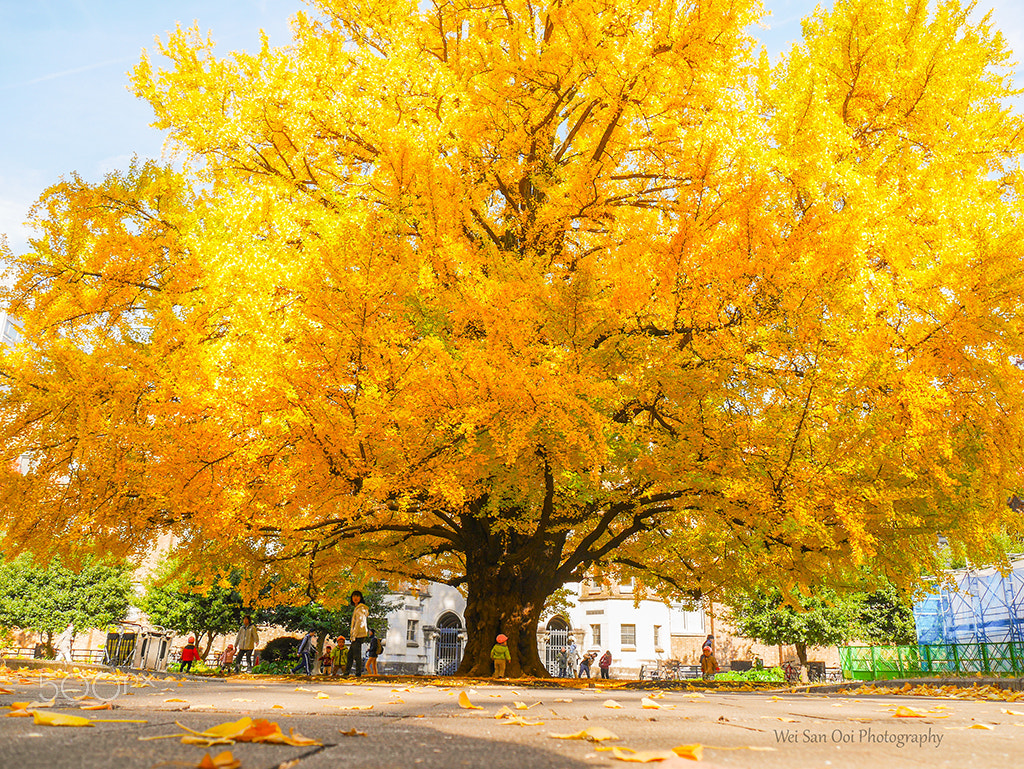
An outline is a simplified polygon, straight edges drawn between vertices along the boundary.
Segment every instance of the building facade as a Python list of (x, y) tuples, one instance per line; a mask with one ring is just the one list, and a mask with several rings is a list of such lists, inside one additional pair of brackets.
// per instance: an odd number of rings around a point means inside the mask
[[(673, 650), (680, 640), (690, 640), (698, 646), (705, 636), (704, 614), (702, 608), (647, 599), (635, 601), (630, 585), (596, 586), (592, 583), (565, 585), (570, 592), (567, 609), (548, 619), (538, 630), (538, 651), (549, 672), (558, 675), (557, 652), (574, 640), (579, 652), (595, 651), (599, 655), (610, 650), (613, 660), (613, 674), (623, 677), (635, 677), (643, 666), (655, 665), (660, 660), (673, 657)], [(431, 583), (424, 587), (408, 587), (397, 591), (389, 597), (399, 605), (389, 615), (383, 662), (387, 673), (445, 675), (457, 670), (466, 641), (465, 599), (459, 591), (447, 585)]]

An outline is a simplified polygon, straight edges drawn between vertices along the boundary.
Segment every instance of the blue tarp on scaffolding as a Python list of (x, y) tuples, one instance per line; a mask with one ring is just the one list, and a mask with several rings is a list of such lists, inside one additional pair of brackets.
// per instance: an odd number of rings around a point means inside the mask
[(945, 588), (927, 596), (914, 605), (918, 644), (1015, 642), (1024, 644), (1024, 559), (1012, 562), (1012, 571), (1005, 577), (995, 569), (962, 569), (952, 573), (955, 589)]

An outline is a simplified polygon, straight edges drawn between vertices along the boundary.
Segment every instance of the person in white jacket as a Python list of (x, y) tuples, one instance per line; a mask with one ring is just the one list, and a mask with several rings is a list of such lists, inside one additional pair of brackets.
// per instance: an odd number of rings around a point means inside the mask
[(243, 658), (247, 658), (248, 662), (248, 666), (250, 670), (253, 666), (252, 654), (258, 642), (258, 633), (256, 629), (252, 624), (251, 617), (247, 615), (244, 616), (236, 637), (235, 644), (236, 653), (235, 662), (235, 673), (239, 672)]
[(363, 646), (369, 635), (368, 623), (369, 615), (369, 609), (363, 601), (362, 591), (355, 590), (350, 597), (350, 601), (353, 607), (353, 612), (351, 624), (349, 653), (343, 676), (347, 678), (354, 661), (356, 668), (356, 677), (361, 677), (363, 670)]
[(72, 663), (72, 651), (74, 636), (75, 635), (73, 624), (69, 624), (56, 641), (57, 655), (56, 660), (62, 662)]

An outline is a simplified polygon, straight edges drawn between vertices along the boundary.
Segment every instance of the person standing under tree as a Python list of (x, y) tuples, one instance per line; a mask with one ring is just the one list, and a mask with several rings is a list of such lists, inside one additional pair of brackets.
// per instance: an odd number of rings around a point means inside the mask
[(337, 676), (340, 670), (344, 669), (348, 656), (348, 651), (346, 645), (346, 638), (340, 635), (337, 639), (337, 644), (332, 652), (330, 676)]
[(253, 666), (253, 652), (258, 642), (258, 633), (256, 629), (252, 624), (250, 615), (245, 615), (236, 637), (235, 646), (237, 653), (235, 664), (235, 672), (238, 673), (241, 668), (243, 658), (247, 659), (250, 671)]
[(610, 650), (606, 650), (599, 660), (599, 666), (601, 673), (601, 679), (609, 679), (609, 672), (612, 661), (612, 656)]
[(69, 623), (68, 625), (58, 638), (56, 642), (57, 661), (72, 663), (72, 647), (75, 634), (73, 624)]
[(367, 640), (368, 647), (367, 654), (367, 674), (372, 675), (379, 675), (378, 664), (378, 658), (384, 648), (379, 639), (375, 634), (375, 630), (371, 628), (369, 631), (369, 636)]
[(705, 645), (702, 649), (702, 654), (700, 658), (700, 662), (702, 674), (704, 680), (713, 680), (714, 676), (719, 670), (718, 664), (710, 645)]
[(186, 673), (191, 673), (193, 664), (200, 659), (198, 651), (195, 644), (195, 636), (190, 636), (187, 643), (184, 647), (181, 654), (181, 672)]
[(571, 640), (566, 650), (567, 658), (567, 675), (574, 678), (577, 676), (580, 661), (578, 649), (576, 645), (575, 640)]
[(369, 634), (368, 624), (369, 610), (364, 602), (362, 592), (357, 590), (350, 595), (350, 602), (353, 607), (353, 613), (351, 623), (349, 652), (344, 671), (343, 677), (347, 677), (354, 662), (356, 669), (356, 678), (361, 677), (363, 670), (363, 645), (366, 641)]
[(507, 636), (503, 634), (499, 634), (496, 638), (496, 642), (491, 651), (491, 657), (494, 667), (493, 678), (504, 678), (506, 665), (511, 659), (509, 650), (507, 646)]
[(593, 661), (596, 656), (596, 653), (588, 653), (583, 656), (579, 669), (578, 678), (583, 678), (584, 674), (588, 679), (591, 678), (591, 668)]
[(314, 639), (314, 634), (310, 631), (305, 634), (301, 641), (297, 650), (299, 657), (298, 663), (294, 666), (291, 672), (296, 674), (301, 669), (306, 676), (310, 676), (312, 672), (314, 651), (313, 647)]
[(233, 644), (228, 644), (220, 656), (220, 671), (223, 672), (232, 666), (235, 653)]

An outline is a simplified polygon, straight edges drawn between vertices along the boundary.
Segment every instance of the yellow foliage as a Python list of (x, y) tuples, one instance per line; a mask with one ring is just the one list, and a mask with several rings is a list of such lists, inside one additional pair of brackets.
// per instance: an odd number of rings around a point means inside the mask
[(181, 174), (145, 164), (92, 186), (74, 177), (47, 190), (32, 215), (39, 232), (28, 254), (13, 256), (9, 301), (29, 344), (0, 352), (0, 461), (29, 456), (31, 473), (0, 470), (0, 532), (5, 552), (82, 546), (138, 554), (167, 529), (202, 563), (250, 563), (251, 584), (264, 586), (275, 571), (334, 574), (357, 559), (369, 573), (469, 580), (472, 609), (489, 600), (480, 647), (510, 622), (528, 626), (549, 592), (599, 563), (656, 590), (705, 589), (770, 579), (786, 585), (829, 582), (868, 562), (907, 586), (937, 566), (936, 533), (978, 562), (998, 556), (992, 535), (1020, 525), (1004, 503), (1022, 484), (1022, 242), (1019, 210), (1021, 117), (1007, 106), (1009, 53), (988, 20), (975, 22), (954, 1), (932, 10), (892, 0), (850, 0), (807, 20), (804, 40), (772, 66), (744, 30), (762, 14), (756, 0), (576, 0), (483, 4), (321, 0), (294, 20), (291, 46), (221, 56), (196, 29), (178, 29), (159, 45), (168, 69), (139, 64), (132, 82), (186, 162)]

